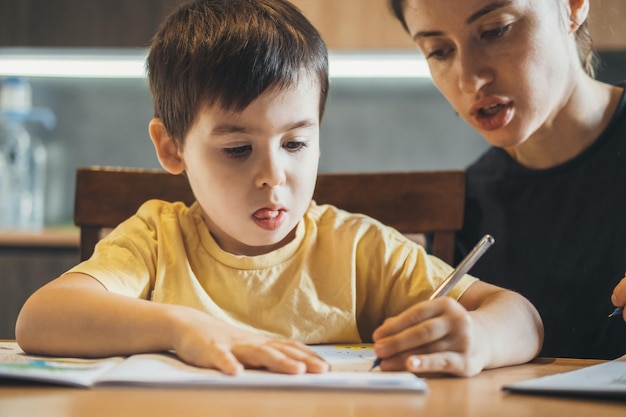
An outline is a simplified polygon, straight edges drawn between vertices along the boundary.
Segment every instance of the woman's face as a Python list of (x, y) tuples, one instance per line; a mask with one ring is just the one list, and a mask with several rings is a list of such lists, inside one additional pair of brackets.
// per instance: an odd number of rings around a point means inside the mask
[(562, 0), (406, 0), (404, 10), (404, 15), (410, 34), (427, 59), (434, 83), (462, 118), (485, 137), (492, 145), (505, 148), (520, 146), (532, 137), (541, 138), (542, 132), (550, 129), (561, 109), (565, 107), (581, 68), (577, 53), (574, 35), (576, 27), (569, 19), (569, 1)]

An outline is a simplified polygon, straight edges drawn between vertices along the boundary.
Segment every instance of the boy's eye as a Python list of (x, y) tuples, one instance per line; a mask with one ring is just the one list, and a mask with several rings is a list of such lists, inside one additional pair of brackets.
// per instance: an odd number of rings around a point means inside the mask
[(290, 151), (298, 151), (303, 149), (307, 147), (307, 143), (298, 141), (287, 141), (289, 142), (285, 142), (283, 146)]
[(506, 24), (508, 25), (501, 26), (494, 29), (488, 30), (481, 33), (481, 38), (486, 39), (497, 39), (501, 37), (505, 34), (512, 28), (512, 24)]
[[(235, 147), (225, 148), (224, 147), (223, 151), (229, 158), (238, 159), (246, 157), (251, 154), (253, 149), (251, 145), (243, 145)], [(296, 152), (301, 150), (308, 146), (307, 143), (299, 141), (288, 141), (283, 144), (283, 147), (287, 150), (291, 152)]]
[(240, 146), (229, 148), (224, 148), (224, 152), (227, 156), (235, 159), (242, 158), (248, 155), (252, 150), (252, 146), (250, 145), (243, 145), (245, 146)]

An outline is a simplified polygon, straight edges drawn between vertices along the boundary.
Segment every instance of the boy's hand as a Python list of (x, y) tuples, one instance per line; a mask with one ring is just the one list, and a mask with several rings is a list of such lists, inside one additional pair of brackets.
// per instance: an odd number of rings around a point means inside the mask
[(375, 352), (381, 360), (381, 370), (407, 370), (417, 373), (443, 373), (461, 376), (473, 376), (482, 371), (484, 361), (478, 353), (488, 351), (487, 340), (481, 343), (477, 328), (469, 312), (457, 301), (449, 297), (444, 297), (429, 301), (425, 301), (413, 306), (395, 317), (388, 318), (373, 334)]
[(329, 370), (329, 365), (315, 353), (302, 343), (286, 340), (272, 339), (242, 330), (215, 319), (199, 311), (186, 311), (184, 316), (179, 323), (180, 327), (176, 332), (175, 341), (175, 351), (182, 360), (193, 365), (206, 368), (214, 368), (230, 375), (240, 374), (244, 368), (263, 368), (274, 372), (291, 374), (312, 373), (321, 373)]
[[(612, 304), (616, 307), (622, 307), (626, 306), (626, 274), (617, 285), (614, 290), (611, 296), (611, 300)], [(622, 311), (622, 317), (626, 322), (626, 309)]]

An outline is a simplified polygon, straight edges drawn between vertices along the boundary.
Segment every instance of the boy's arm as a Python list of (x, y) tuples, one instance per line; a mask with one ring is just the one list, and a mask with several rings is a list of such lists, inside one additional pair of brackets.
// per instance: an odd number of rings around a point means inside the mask
[(459, 301), (446, 297), (418, 303), (397, 316), (386, 320), (374, 333), (375, 349), (378, 356), (383, 360), (380, 367), (384, 370), (405, 369), (418, 373), (429, 373), (440, 372), (464, 376), (476, 375), (484, 369), (527, 362), (539, 354), (543, 341), (543, 325), (538, 313), (532, 304), (519, 294), (483, 282), (477, 281), (468, 288)]
[(23, 306), (16, 324), (16, 339), (26, 353), (62, 356), (97, 357), (172, 350), (184, 361), (197, 366), (218, 369), (228, 374), (238, 374), (244, 367), (263, 367), (273, 371), (287, 373), (322, 372), (328, 369), (328, 365), (304, 345), (290, 341), (270, 339), (241, 330), (215, 319), (204, 313), (189, 307), (165, 304), (127, 297), (109, 292), (97, 280), (84, 274), (70, 273), (55, 280), (35, 292)]

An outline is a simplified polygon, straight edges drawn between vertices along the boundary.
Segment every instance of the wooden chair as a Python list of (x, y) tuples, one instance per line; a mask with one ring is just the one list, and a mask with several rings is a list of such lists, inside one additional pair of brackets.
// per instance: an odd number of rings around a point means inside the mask
[[(407, 235), (413, 236), (420, 233), (433, 233), (433, 254), (449, 263), (453, 263), (455, 232), (462, 227), (465, 195), (465, 176), (463, 171), (432, 171), (426, 172), (365, 173), (345, 174), (319, 174), (314, 197), (317, 203), (329, 203), (349, 211), (363, 213), (375, 218)], [(182, 201), (189, 205), (195, 200), (185, 176), (177, 176), (158, 170), (94, 167), (77, 169), (74, 221), (80, 229), (80, 260), (90, 257), (104, 230), (112, 228), (135, 213), (141, 204), (149, 199), (155, 198), (170, 201)]]

